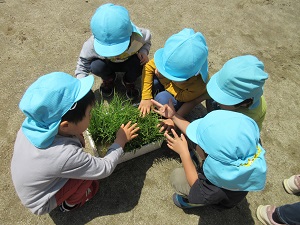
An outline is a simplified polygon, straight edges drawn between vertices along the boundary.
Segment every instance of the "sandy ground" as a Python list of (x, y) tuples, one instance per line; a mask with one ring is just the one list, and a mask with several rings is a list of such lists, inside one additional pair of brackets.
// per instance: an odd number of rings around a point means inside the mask
[[(171, 198), (173, 192), (169, 184), (169, 175), (172, 170), (180, 165), (175, 155), (163, 148), (120, 165), (112, 175), (101, 182), (101, 188), (96, 197), (83, 208), (75, 212), (62, 214), (57, 209), (48, 215), (40, 216), (33, 215), (21, 205), (12, 185), (10, 173), (10, 164), (15, 136), (24, 118), (18, 107), (19, 100), (27, 87), (41, 75), (55, 71), (63, 71), (74, 75), (77, 59), (83, 43), (90, 35), (89, 22), (96, 8), (106, 2), (97, 0), (91, 1), (0, 0), (0, 45), (1, 53), (0, 58), (1, 72), (0, 105), (1, 110), (0, 129), (0, 161), (0, 176), (1, 180), (0, 199), (0, 224), (153, 224), (260, 224), (255, 215), (255, 210), (259, 204), (272, 204), (279, 205), (299, 201), (299, 197), (286, 194), (283, 190), (281, 183), (283, 179), (300, 172), (299, 159), (299, 131), (300, 127), (299, 116), (300, 93), (299, 89), (300, 57), (300, 1), (282, 0), (219, 0), (199, 1), (193, 0), (179, 1), (171, 0), (159, 1), (155, 0), (143, 1), (136, 0), (114, 1), (115, 4), (123, 4), (129, 11), (133, 22), (138, 26), (150, 29), (153, 35), (150, 59), (158, 48), (162, 47), (168, 37), (186, 27), (192, 28), (203, 33), (209, 46), (209, 66), (210, 74), (216, 73), (228, 59), (239, 55), (252, 54), (260, 58), (265, 64), (265, 68), (270, 76), (265, 87), (265, 95), (268, 105), (268, 112), (261, 134), (268, 164), (267, 184), (264, 191), (249, 193), (246, 199), (235, 208), (223, 211), (210, 206), (191, 210), (181, 210), (174, 205)], [(97, 89), (99, 85), (98, 77), (94, 88)]]

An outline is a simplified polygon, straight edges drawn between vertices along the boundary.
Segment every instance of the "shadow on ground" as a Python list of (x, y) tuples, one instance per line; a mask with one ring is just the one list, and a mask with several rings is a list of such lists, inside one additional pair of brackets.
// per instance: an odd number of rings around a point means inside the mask
[[(245, 199), (236, 206), (230, 209), (225, 209), (219, 208), (216, 206), (207, 206), (199, 208), (191, 209), (184, 210), (186, 214), (191, 214), (199, 216), (199, 220), (198, 224), (201, 225), (224, 224), (222, 225), (239, 225), (244, 224), (251, 225), (255, 224), (254, 220), (253, 220), (247, 199)], [(243, 221), (242, 223), (240, 222)]]
[[(162, 148), (118, 165), (112, 175), (104, 179), (100, 180), (100, 186), (99, 191), (96, 196), (84, 205), (85, 206), (71, 212), (63, 213), (57, 208), (49, 214), (54, 223), (59, 225), (70, 224), (74, 224), (78, 225), (87, 223), (95, 218), (99, 217), (127, 212), (133, 209), (138, 203), (144, 184), (145, 177), (148, 170), (153, 164), (156, 161), (173, 158), (179, 158), (176, 154), (167, 149)], [(115, 221), (117, 225), (122, 223), (119, 221)]]

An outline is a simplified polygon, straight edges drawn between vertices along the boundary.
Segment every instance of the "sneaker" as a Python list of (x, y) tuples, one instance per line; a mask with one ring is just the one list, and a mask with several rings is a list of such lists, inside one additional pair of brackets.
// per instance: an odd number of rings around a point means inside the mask
[(295, 194), (300, 193), (300, 175), (294, 175), (287, 179), (284, 179), (283, 183), (284, 189), (285, 189), (287, 193), (291, 194)]
[(173, 201), (176, 206), (183, 209), (199, 207), (203, 206), (205, 204), (197, 204), (189, 203), (188, 199), (184, 197), (183, 196), (176, 193), (174, 193), (173, 196)]
[(256, 215), (260, 222), (261, 222), (266, 225), (282, 225), (278, 223), (277, 223), (273, 220), (272, 215), (274, 212), (276, 207), (275, 206), (267, 205), (260, 205), (257, 209)]
[(113, 77), (112, 77), (107, 80), (103, 80), (103, 81), (100, 87), (100, 92), (103, 97), (109, 97), (113, 94), (114, 88), (114, 84), (116, 79), (116, 75)]
[(59, 210), (62, 212), (67, 212), (75, 209), (80, 206), (78, 205), (80, 204), (72, 205), (68, 204), (65, 200), (59, 207)]
[(138, 98), (140, 93), (138, 89), (135, 88), (135, 84), (134, 82), (130, 83), (128, 83), (123, 79), (125, 79), (123, 76), (122, 83), (125, 86), (126, 90), (126, 94), (127, 98), (131, 100), (134, 99)]

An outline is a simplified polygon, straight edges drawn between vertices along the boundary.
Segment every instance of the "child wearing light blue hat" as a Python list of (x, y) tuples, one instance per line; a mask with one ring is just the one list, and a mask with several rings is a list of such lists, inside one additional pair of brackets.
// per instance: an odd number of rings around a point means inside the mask
[(179, 114), (183, 116), (191, 110), (196, 105), (187, 104), (200, 97), (202, 101), (208, 98), (206, 90), (206, 83), (208, 79), (208, 48), (204, 37), (200, 32), (196, 32), (192, 29), (186, 28), (171, 36), (166, 42), (163, 48), (156, 51), (154, 55), (154, 59), (150, 60), (145, 66), (142, 77), (142, 98), (139, 107), (142, 114), (145, 115), (150, 112), (152, 104), (150, 99), (154, 99), (162, 104), (168, 103), (169, 99), (172, 99), (174, 105)]
[(63, 212), (77, 208), (83, 205), (97, 193), (99, 186), (99, 180), (108, 176), (113, 172), (123, 151), (124, 145), (129, 141), (137, 136), (138, 127), (129, 123), (122, 125), (117, 133), (115, 141), (110, 147), (107, 155), (103, 158), (96, 158), (83, 151), (85, 144), (82, 133), (87, 129), (90, 121), (90, 113), (95, 101), (95, 96), (91, 89), (95, 79), (92, 75), (81, 79), (77, 79), (68, 74), (61, 72), (54, 72), (40, 77), (27, 89), (20, 102), (19, 106), (26, 117), (17, 135), (14, 147), (14, 151), (11, 163), (11, 174), (15, 189), (23, 205), (33, 213), (39, 215), (48, 213), (58, 206)]
[(125, 72), (122, 82), (126, 89), (126, 94), (129, 99), (136, 99), (139, 95), (139, 91), (136, 89), (135, 84), (136, 79), (142, 74), (143, 65), (149, 61), (148, 56), (151, 45), (151, 35), (149, 30), (144, 28), (139, 28), (134, 25), (130, 19), (127, 9), (119, 5), (115, 5), (111, 3), (107, 3), (98, 8), (92, 18), (90, 24), (93, 35), (85, 42), (80, 53), (75, 74), (79, 78), (84, 77), (91, 73), (102, 78), (103, 82), (100, 87), (100, 91), (103, 96), (108, 97), (112, 95), (114, 90), (114, 82), (116, 78), (116, 72)]
[(233, 58), (226, 62), (222, 68), (222, 69), (212, 76), (207, 85), (207, 91), (210, 96), (219, 106), (222, 109), (234, 111), (242, 113), (250, 117), (255, 120), (260, 130), (262, 129), (262, 125), (266, 112), (266, 102), (263, 96), (263, 89), (265, 82), (268, 78), (268, 74), (264, 70), (264, 65), (257, 57), (250, 55), (246, 55)]
[[(179, 136), (172, 128), (172, 136), (165, 132), (168, 147), (179, 154), (184, 168), (179, 168), (174, 170), (171, 175), (171, 184), (174, 188), (176, 193), (173, 196), (173, 200), (176, 205), (181, 208), (190, 208), (213, 204), (229, 208), (234, 206), (244, 199), (249, 191), (258, 191), (264, 188), (266, 180), (266, 162), (264, 157), (265, 151), (259, 143), (259, 130), (255, 121), (249, 117), (240, 113), (224, 110), (217, 110), (208, 114), (203, 118), (194, 121), (190, 123), (176, 113), (171, 103), (163, 106), (152, 99), (153, 104), (158, 108), (154, 110), (164, 117), (171, 118), (178, 127), (184, 133)], [(184, 134), (195, 143), (205, 152), (206, 156), (203, 166), (198, 171), (191, 159), (186, 139)]]

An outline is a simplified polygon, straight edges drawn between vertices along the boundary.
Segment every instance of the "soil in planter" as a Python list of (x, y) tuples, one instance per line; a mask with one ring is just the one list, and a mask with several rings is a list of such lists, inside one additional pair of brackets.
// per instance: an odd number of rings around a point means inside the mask
[(92, 114), (90, 125), (88, 129), (97, 147), (99, 155), (102, 157), (106, 154), (107, 149), (115, 139), (116, 133), (120, 128), (121, 124), (125, 124), (129, 121), (132, 121), (132, 123), (137, 123), (140, 129), (138, 132), (138, 137), (137, 137), (126, 144), (124, 151), (126, 152), (130, 152), (141, 147), (142, 146), (161, 139), (163, 138), (163, 133), (159, 133), (159, 128), (156, 126), (159, 122), (160, 116), (153, 112), (144, 117), (140, 117), (140, 112), (136, 106), (131, 105), (130, 101), (126, 99), (122, 96), (115, 94), (115, 95), (109, 104), (97, 103), (91, 112)]

